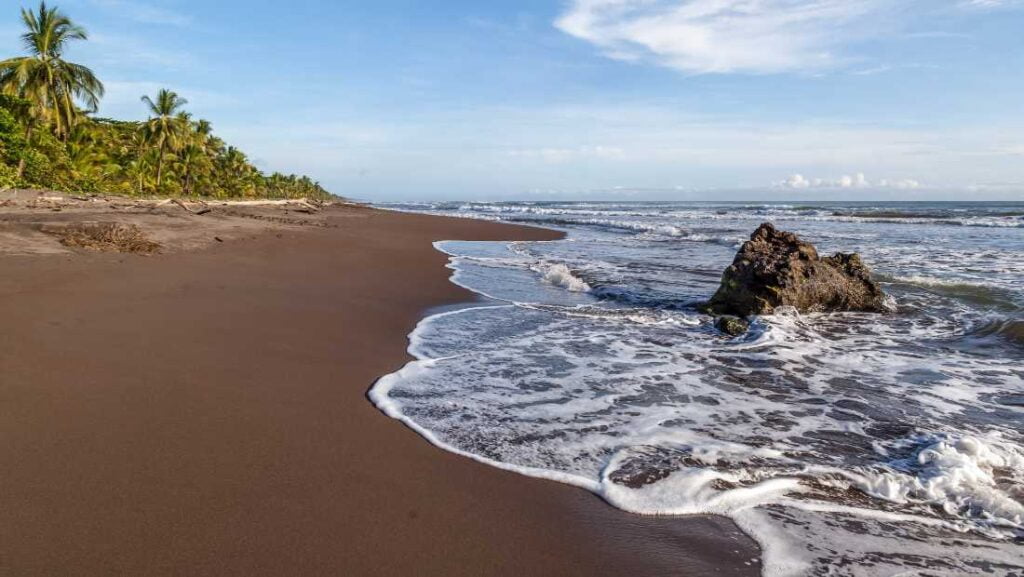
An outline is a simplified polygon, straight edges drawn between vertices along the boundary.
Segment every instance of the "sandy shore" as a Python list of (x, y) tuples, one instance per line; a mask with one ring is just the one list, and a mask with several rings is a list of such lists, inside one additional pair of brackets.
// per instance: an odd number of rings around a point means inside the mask
[(0, 252), (0, 574), (101, 576), (464, 575), (757, 575), (756, 547), (727, 520), (716, 518), (642, 518), (619, 512), (585, 491), (493, 469), (439, 450), (376, 410), (364, 396), (375, 379), (404, 365), (407, 334), (428, 308), (468, 300), (472, 296), (449, 282), (445, 256), (432, 249), (432, 241), (444, 239), (547, 239), (553, 232), (474, 221), (399, 214), (338, 206), (316, 214), (234, 215), (221, 211), (205, 216), (116, 213), (111, 219), (135, 222), (165, 242), (163, 254), (144, 256), (71, 250), (41, 236), (29, 212), (0, 212), (0, 247), (31, 239), (28, 248)]

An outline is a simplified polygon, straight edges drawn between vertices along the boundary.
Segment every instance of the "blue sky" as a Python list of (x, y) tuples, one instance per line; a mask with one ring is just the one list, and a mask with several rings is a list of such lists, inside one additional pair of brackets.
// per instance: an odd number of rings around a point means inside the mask
[[(861, 198), (1024, 199), (1024, 0), (620, 0), (418, 1), (62, 0), (54, 2), (91, 32), (91, 41), (71, 48), (67, 57), (95, 68), (109, 88), (100, 113), (114, 117), (143, 118), (140, 96), (166, 86), (189, 98), (191, 111), (212, 121), (219, 134), (246, 151), (265, 170), (308, 173), (341, 195), (374, 200), (437, 199), (804, 199)], [(0, 17), (0, 47), (10, 54), (19, 51), (17, 10), (9, 2)]]

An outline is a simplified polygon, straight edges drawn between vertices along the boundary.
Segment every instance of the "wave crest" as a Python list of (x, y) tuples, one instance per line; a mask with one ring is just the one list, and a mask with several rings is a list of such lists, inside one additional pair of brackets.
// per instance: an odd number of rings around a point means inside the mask
[(544, 281), (555, 286), (561, 287), (572, 292), (586, 293), (591, 291), (590, 285), (582, 279), (578, 277), (564, 264), (556, 264), (547, 268), (543, 275)]

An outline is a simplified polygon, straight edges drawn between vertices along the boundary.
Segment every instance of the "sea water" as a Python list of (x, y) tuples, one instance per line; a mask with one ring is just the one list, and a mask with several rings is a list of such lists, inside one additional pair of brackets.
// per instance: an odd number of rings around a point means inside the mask
[[(1024, 575), (1024, 203), (747, 204), (726, 203), (424, 203), (391, 208), (556, 227), (569, 233), (565, 241), (502, 243), (442, 242), (436, 247), (452, 256), (453, 281), (486, 297), (482, 304), (425, 319), (411, 336), (411, 351), (418, 360), (375, 385), (370, 397), (382, 410), (412, 426), (434, 444), (492, 465), (587, 488), (617, 507), (641, 514), (683, 515), (709, 512), (728, 516), (762, 545), (764, 575)], [(821, 253), (859, 251), (897, 304), (893, 314), (801, 314), (791, 309), (756, 319), (748, 335), (734, 339), (719, 333), (695, 306), (711, 297), (740, 244), (765, 220), (815, 243)]]

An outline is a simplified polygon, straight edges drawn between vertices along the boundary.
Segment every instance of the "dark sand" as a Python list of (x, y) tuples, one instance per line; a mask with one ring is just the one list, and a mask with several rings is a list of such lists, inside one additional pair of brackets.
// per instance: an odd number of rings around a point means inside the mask
[(90, 576), (477, 575), (756, 575), (756, 546), (722, 518), (652, 519), (624, 514), (582, 490), (497, 470), (441, 451), (375, 409), (364, 396), (374, 380), (406, 363), (406, 336), (428, 307), (468, 300), (470, 295), (449, 282), (445, 256), (431, 249), (431, 241), (443, 239), (544, 239), (554, 233), (481, 222), (338, 208), (325, 218), (338, 227), (272, 230), (199, 249), (149, 257), (78, 252), (45, 256), (0, 256), (0, 574)]

